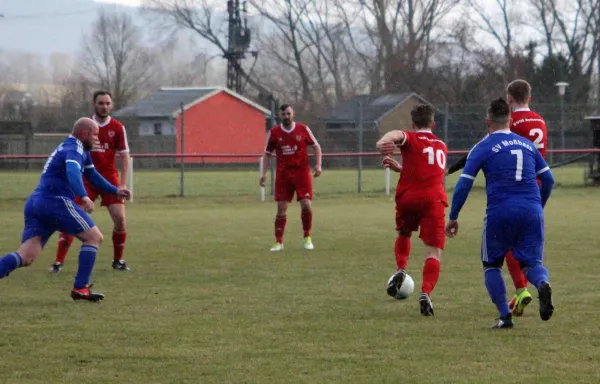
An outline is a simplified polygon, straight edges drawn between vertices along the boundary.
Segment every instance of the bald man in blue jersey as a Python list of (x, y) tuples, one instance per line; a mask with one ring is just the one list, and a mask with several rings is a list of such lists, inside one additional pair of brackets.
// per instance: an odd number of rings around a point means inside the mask
[[(479, 169), (483, 171), (486, 181), (487, 206), (482, 239), (481, 255), (485, 276), (485, 284), (491, 299), (500, 313), (500, 318), (492, 328), (512, 328), (514, 325), (506, 296), (506, 289), (501, 270), (507, 252), (512, 251), (514, 256), (519, 262), (529, 282), (538, 289), (540, 306), (539, 310), (541, 319), (545, 321), (549, 320), (553, 313), (552, 291), (549, 280), (548, 271), (543, 264), (544, 230), (544, 220), (543, 209), (550, 196), (554, 182), (550, 169), (540, 153), (532, 142), (510, 131), (510, 107), (502, 98), (493, 101), (488, 109), (486, 122), (489, 134), (472, 149), (467, 158), (464, 170), (455, 188), (449, 220), (446, 227), (446, 234), (453, 238), (458, 232), (458, 216), (467, 198)], [(537, 177), (542, 183), (538, 188)]]
[[(43, 169), (39, 184), (26, 202), (24, 211), (25, 223), (21, 244), (17, 251), (0, 258), (0, 279), (6, 277), (17, 268), (28, 266), (40, 255), (50, 236), (56, 231), (74, 235), (83, 242), (79, 256), (79, 265), (71, 295), (73, 300), (101, 301), (105, 295), (90, 291), (90, 280), (98, 249), (104, 237), (88, 214), (94, 210), (94, 203), (87, 195), (82, 178), (82, 174), (98, 188), (105, 192), (114, 194), (124, 199), (130, 199), (130, 192), (124, 188), (118, 188), (111, 184), (96, 171), (90, 157), (89, 151), (98, 138), (99, 126), (90, 118), (81, 118), (74, 125), (72, 135), (65, 139), (49, 157)], [(74, 203), (75, 195), (82, 198), (82, 207)]]

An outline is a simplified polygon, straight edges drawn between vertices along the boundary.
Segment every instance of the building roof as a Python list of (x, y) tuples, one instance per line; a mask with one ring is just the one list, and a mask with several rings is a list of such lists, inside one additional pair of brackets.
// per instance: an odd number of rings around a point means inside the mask
[(416, 97), (425, 103), (430, 103), (417, 94), (410, 92), (405, 93), (387, 94), (378, 96), (366, 95), (358, 95), (351, 99), (338, 105), (331, 114), (323, 120), (327, 123), (353, 123), (359, 121), (359, 108), (361, 102), (362, 104), (362, 117), (363, 123), (373, 123), (377, 122), (394, 109), (412, 97)]
[(180, 111), (182, 102), (185, 110), (221, 92), (225, 92), (243, 102), (267, 115), (271, 114), (269, 110), (238, 94), (224, 87), (200, 87), (178, 88), (164, 87), (134, 104), (130, 105), (119, 110), (113, 114), (116, 117), (157, 118), (166, 118), (177, 117)]

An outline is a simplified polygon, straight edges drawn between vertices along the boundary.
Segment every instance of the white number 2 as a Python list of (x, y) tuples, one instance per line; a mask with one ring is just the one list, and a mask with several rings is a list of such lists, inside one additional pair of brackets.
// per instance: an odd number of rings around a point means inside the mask
[(446, 163), (446, 157), (443, 151), (444, 150), (438, 149), (436, 152), (433, 147), (427, 147), (423, 149), (423, 153), (428, 154), (428, 164), (433, 165), (437, 159), (437, 164), (440, 168), (445, 169)]
[(523, 154), (522, 150), (511, 150), (511, 154), (516, 155), (517, 159), (516, 164), (516, 170), (515, 179), (516, 181), (520, 181), (522, 180), (523, 162)]
[(544, 144), (542, 142), (544, 135), (543, 130), (538, 128), (533, 128), (535, 129), (531, 129), (529, 133), (530, 137), (531, 137), (535, 136), (534, 141), (533, 139), (534, 144), (537, 149), (544, 148)]

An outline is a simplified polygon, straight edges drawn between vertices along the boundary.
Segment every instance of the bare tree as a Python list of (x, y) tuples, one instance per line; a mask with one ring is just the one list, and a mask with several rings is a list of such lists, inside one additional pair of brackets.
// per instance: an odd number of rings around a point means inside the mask
[(97, 87), (107, 89), (112, 92), (116, 109), (123, 106), (136, 98), (152, 73), (152, 65), (153, 61), (149, 51), (142, 43), (143, 36), (141, 31), (133, 22), (132, 18), (127, 13), (112, 13), (101, 10), (89, 33), (83, 39), (80, 65), (79, 70), (82, 75), (88, 79)]
[[(225, 18), (215, 13), (211, 1), (207, 0), (172, 0), (167, 2), (160, 0), (143, 0), (146, 15), (151, 19), (159, 22), (159, 28), (165, 31), (182, 30), (191, 31), (205, 41), (209, 42), (219, 53), (221, 56), (225, 56), (227, 51)], [(237, 69), (241, 73), (243, 78), (263, 96), (268, 96), (272, 93), (262, 85), (255, 77), (251, 76), (246, 69), (241, 66)]]

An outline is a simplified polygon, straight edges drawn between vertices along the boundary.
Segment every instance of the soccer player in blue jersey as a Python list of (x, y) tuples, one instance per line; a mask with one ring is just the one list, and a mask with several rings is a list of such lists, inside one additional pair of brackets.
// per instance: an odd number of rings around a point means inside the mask
[[(82, 174), (99, 189), (126, 199), (130, 199), (130, 192), (125, 188), (118, 188), (107, 181), (96, 171), (90, 157), (89, 151), (98, 138), (99, 126), (90, 118), (81, 118), (74, 125), (72, 134), (50, 155), (43, 169), (39, 184), (26, 202), (24, 211), (25, 223), (21, 245), (16, 252), (10, 253), (0, 259), (0, 279), (6, 277), (17, 268), (28, 266), (40, 255), (50, 236), (56, 231), (74, 235), (83, 242), (79, 255), (79, 266), (71, 294), (72, 300), (86, 300), (96, 302), (104, 298), (103, 294), (90, 291), (90, 280), (98, 249), (104, 238), (88, 214), (94, 210), (94, 203), (87, 195), (82, 179)], [(73, 202), (75, 196), (82, 197), (82, 208)]]
[[(501, 270), (506, 253), (510, 250), (520, 263), (529, 282), (537, 288), (539, 293), (539, 310), (541, 319), (545, 321), (550, 319), (554, 310), (551, 288), (547, 269), (543, 266), (544, 222), (543, 209), (551, 193), (554, 182), (550, 169), (532, 142), (510, 131), (510, 107), (502, 98), (492, 102), (488, 109), (486, 122), (490, 135), (478, 143), (471, 151), (467, 159), (464, 170), (455, 188), (449, 220), (446, 226), (446, 234), (450, 237), (456, 236), (459, 226), (457, 219), (471, 189), (477, 173), (482, 169), (486, 180), (487, 207), (482, 238), (481, 256), (485, 275), (485, 284), (491, 299), (500, 313), (500, 318), (492, 328), (510, 328), (514, 326), (506, 295), (506, 289)], [(538, 189), (536, 177), (542, 182)]]

